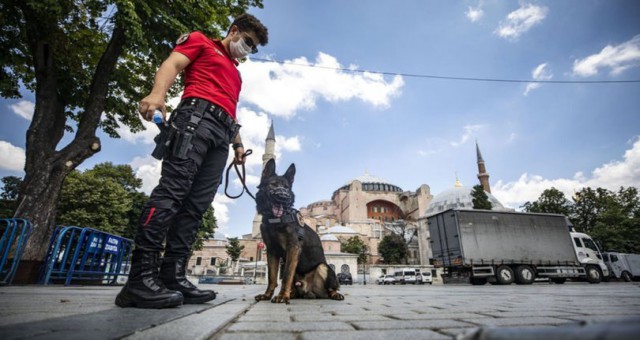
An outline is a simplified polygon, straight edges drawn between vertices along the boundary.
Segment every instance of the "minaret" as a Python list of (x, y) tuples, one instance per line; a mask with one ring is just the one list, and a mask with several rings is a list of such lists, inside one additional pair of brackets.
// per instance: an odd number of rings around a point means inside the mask
[(485, 163), (482, 157), (477, 141), (476, 142), (477, 161), (478, 169), (478, 174), (477, 176), (485, 192), (491, 193), (489, 181), (489, 174), (486, 172)]
[[(265, 151), (263, 155), (262, 154), (263, 166), (262, 171), (267, 163), (270, 159), (276, 159), (275, 152), (275, 137), (273, 121), (272, 122), (268, 134), (265, 141)], [(253, 222), (252, 233), (252, 238), (261, 238), (260, 226), (262, 221), (262, 216), (256, 212)]]
[(265, 141), (265, 152), (262, 157), (263, 163), (263, 170), (268, 160), (272, 159), (276, 160), (275, 151), (275, 136), (273, 122), (272, 120), (271, 125), (268, 134)]

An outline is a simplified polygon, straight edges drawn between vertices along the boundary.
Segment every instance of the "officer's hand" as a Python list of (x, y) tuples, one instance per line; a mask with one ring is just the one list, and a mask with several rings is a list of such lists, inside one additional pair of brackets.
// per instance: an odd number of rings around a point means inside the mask
[(144, 120), (150, 121), (153, 117), (153, 113), (157, 110), (162, 110), (163, 120), (164, 122), (166, 119), (166, 108), (163, 96), (159, 96), (151, 94), (144, 98), (140, 101), (138, 110)]
[(235, 156), (234, 159), (234, 164), (241, 165), (242, 165), (245, 163), (245, 159), (244, 155), (245, 151), (243, 147), (238, 147), (234, 149)]

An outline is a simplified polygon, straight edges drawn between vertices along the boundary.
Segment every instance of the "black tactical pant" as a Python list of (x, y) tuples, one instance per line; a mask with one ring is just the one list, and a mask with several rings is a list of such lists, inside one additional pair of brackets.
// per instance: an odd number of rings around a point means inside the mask
[[(212, 202), (219, 185), (229, 152), (229, 145), (233, 133), (228, 126), (208, 112), (204, 112), (203, 117), (196, 128), (192, 143), (192, 148), (185, 159), (178, 158), (168, 150), (162, 164), (161, 178), (158, 185), (153, 191), (143, 210), (135, 239), (136, 251), (165, 251), (164, 257), (178, 258), (189, 256), (204, 214)], [(185, 128), (196, 108), (181, 105), (172, 118), (172, 122), (179, 130)], [(162, 246), (166, 237), (166, 248)]]

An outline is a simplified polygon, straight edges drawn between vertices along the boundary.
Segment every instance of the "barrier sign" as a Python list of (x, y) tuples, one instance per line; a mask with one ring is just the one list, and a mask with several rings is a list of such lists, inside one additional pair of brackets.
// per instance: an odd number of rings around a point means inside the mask
[(112, 237), (113, 236), (107, 236), (106, 241), (104, 248), (105, 253), (118, 254), (119, 250), (120, 243), (120, 239)]

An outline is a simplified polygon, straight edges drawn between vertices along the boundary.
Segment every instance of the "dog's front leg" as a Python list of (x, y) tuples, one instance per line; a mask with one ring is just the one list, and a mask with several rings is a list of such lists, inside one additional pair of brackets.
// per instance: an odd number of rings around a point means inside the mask
[(272, 254), (267, 253), (268, 277), (268, 284), (267, 289), (264, 294), (262, 294), (255, 296), (255, 301), (270, 300), (272, 297), (274, 292), (277, 285), (277, 277), (279, 268), (280, 258)]
[(271, 300), (273, 304), (274, 303), (284, 303), (289, 304), (294, 277), (296, 268), (298, 264), (301, 248), (297, 242), (293, 243), (290, 247), (288, 247), (286, 254), (285, 267), (285, 271), (284, 275), (282, 279), (282, 287), (279, 294)]

